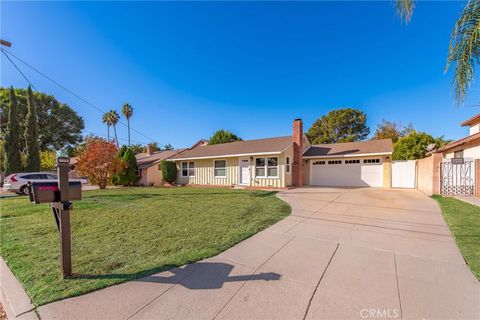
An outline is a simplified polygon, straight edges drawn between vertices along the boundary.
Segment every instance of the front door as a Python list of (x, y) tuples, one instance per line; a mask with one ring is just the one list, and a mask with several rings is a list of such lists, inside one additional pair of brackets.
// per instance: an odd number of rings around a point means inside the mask
[(248, 158), (246, 159), (240, 159), (239, 161), (240, 173), (239, 171), (240, 178), (239, 180), (241, 185), (249, 185), (250, 183), (250, 162)]

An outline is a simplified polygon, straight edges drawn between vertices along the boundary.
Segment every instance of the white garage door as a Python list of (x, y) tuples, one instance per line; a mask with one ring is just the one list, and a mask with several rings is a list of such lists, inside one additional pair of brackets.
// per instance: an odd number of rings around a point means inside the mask
[(383, 167), (381, 159), (353, 159), (351, 160), (310, 160), (310, 184), (320, 186), (339, 186), (370, 187), (383, 187)]

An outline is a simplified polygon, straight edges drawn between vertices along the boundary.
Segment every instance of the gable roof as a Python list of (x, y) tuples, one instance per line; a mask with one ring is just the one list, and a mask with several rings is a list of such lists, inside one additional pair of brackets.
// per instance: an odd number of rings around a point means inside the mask
[(393, 153), (393, 144), (391, 139), (381, 139), (375, 140), (357, 142), (313, 145), (302, 155), (307, 158), (310, 157), (346, 157), (355, 156), (378, 155), (383, 154), (387, 155)]
[(243, 141), (239, 141), (228, 143), (212, 145), (206, 145), (201, 147), (185, 150), (170, 158), (171, 160), (203, 159), (225, 157), (261, 154), (279, 154), (293, 144), (293, 140), (292, 136), (287, 136), (285, 137), (278, 137)]
[(136, 154), (135, 156), (137, 160), (137, 164), (140, 169), (146, 168), (152, 165), (161, 161), (169, 158), (186, 149), (174, 149), (176, 150), (171, 150), (159, 151), (155, 152), (151, 155), (146, 154), (148, 153), (144, 153)]
[(461, 126), (471, 126), (476, 124), (480, 122), (480, 113), (476, 115), (461, 123)]

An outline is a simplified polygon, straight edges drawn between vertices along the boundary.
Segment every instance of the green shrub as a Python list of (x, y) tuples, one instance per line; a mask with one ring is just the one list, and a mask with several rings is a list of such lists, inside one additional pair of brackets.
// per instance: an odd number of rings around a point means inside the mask
[(168, 161), (164, 160), (160, 163), (163, 179), (163, 180), (169, 183), (172, 183), (176, 181), (177, 175), (177, 168), (175, 163)]
[(136, 173), (137, 163), (136, 158), (134, 153), (129, 147), (123, 146), (118, 153), (117, 157), (121, 159), (121, 161), (125, 168), (121, 173), (116, 174), (113, 178), (113, 183), (116, 185), (126, 185), (124, 186), (134, 185), (138, 180), (137, 171)]

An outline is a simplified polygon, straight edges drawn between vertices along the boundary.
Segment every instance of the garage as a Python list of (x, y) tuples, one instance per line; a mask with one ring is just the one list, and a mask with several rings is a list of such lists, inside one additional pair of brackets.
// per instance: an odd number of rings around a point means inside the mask
[(310, 161), (310, 184), (318, 186), (342, 186), (365, 187), (383, 187), (383, 161), (379, 158), (374, 158), (372, 159), (353, 159), (345, 160), (341, 159), (333, 160), (314, 160)]
[(306, 160), (304, 167), (305, 171), (304, 175), (309, 185), (315, 186), (378, 187), (384, 187), (384, 161), (390, 161), (393, 149), (392, 143), (390, 139), (379, 139), (366, 141), (342, 143), (312, 145), (304, 152), (303, 159)]

